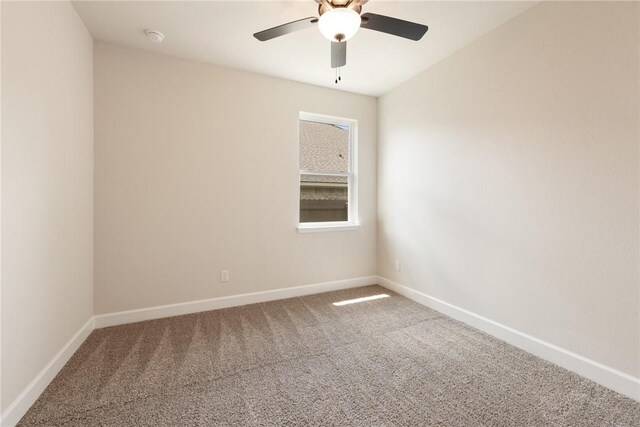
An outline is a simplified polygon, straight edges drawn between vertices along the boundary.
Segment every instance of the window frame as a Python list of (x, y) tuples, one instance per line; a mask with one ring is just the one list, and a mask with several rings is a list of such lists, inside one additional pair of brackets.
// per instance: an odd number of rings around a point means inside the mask
[[(298, 119), (298, 154), (300, 147), (300, 121), (306, 121), (341, 126), (347, 126), (349, 130), (348, 157), (348, 168), (347, 173), (322, 173), (310, 171), (302, 171), (298, 163), (298, 222), (297, 229), (299, 233), (329, 231), (340, 231), (355, 230), (359, 228), (360, 224), (358, 212), (358, 165), (357, 158), (358, 120), (300, 111)], [(347, 186), (348, 202), (347, 221), (300, 222), (300, 184), (302, 175), (319, 175), (347, 177)]]

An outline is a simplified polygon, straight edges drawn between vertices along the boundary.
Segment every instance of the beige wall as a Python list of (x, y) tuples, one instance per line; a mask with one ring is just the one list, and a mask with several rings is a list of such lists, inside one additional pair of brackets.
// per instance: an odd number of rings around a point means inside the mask
[[(95, 213), (95, 310), (98, 314), (376, 274), (376, 99), (150, 53), (98, 42), (95, 46)], [(363, 226), (357, 231), (298, 234), (298, 111), (305, 111), (358, 119), (359, 125), (360, 217)], [(222, 269), (230, 270), (231, 281), (225, 284), (218, 281)]]
[[(382, 97), (379, 102), (379, 272), (383, 276), (637, 377), (640, 373), (639, 264), (639, 3), (594, 3), (560, 2), (540, 4)], [(394, 271), (394, 259), (402, 261), (402, 272)]]
[(93, 158), (92, 39), (71, 5), (67, 2), (23, 3), (2, 2), (2, 315), (1, 319), (2, 337), (2, 409), (6, 408), (93, 314)]

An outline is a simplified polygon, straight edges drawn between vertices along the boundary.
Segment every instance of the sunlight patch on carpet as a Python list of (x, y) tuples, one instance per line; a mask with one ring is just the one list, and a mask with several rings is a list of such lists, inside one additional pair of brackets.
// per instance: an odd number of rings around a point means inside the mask
[(339, 306), (363, 302), (385, 298), (389, 297), (391, 295), (385, 294), (379, 294), (375, 295), (364, 297), (336, 302), (333, 303), (334, 306)]

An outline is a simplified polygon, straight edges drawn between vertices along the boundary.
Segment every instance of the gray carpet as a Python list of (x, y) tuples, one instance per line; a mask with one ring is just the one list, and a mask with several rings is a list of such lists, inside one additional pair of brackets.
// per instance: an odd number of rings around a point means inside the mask
[[(529, 426), (640, 426), (640, 404), (380, 287), (372, 286), (95, 330), (20, 422), (19, 426), (181, 426), (185, 425), (230, 426)], [(387, 292), (392, 297), (336, 307), (332, 302)]]

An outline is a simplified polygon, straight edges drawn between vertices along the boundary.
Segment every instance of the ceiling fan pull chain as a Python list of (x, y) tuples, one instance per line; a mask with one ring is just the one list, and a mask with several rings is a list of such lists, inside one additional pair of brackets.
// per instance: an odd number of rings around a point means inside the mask
[(335, 84), (339, 83), (338, 82), (338, 77), (337, 79), (338, 74), (338, 70), (336, 67), (335, 72)]
[(341, 67), (339, 67), (338, 70), (338, 81), (341, 81)]

